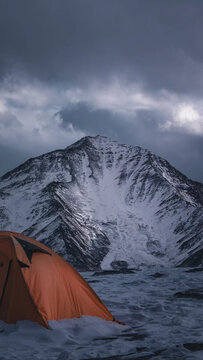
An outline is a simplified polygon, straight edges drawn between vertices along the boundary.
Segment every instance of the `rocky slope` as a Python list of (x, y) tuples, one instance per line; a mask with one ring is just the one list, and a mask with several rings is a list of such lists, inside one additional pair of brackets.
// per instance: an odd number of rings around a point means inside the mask
[(132, 267), (142, 265), (177, 265), (196, 266), (202, 263), (203, 249), (202, 223), (203, 219), (203, 185), (190, 180), (174, 168), (166, 161), (147, 150), (137, 147), (121, 145), (105, 137), (98, 136), (84, 138), (63, 150), (54, 151), (29, 160), (0, 178), (0, 218), (1, 230), (9, 230), (22, 232), (43, 242), (52, 248), (79, 269), (111, 268), (111, 264), (124, 264)]

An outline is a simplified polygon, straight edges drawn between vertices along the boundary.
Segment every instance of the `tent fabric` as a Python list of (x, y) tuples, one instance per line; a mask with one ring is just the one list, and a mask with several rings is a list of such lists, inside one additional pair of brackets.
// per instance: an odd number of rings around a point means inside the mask
[(84, 315), (97, 316), (109, 321), (115, 320), (112, 315), (93, 290), (75, 269), (57, 254), (46, 246), (33, 239), (22, 234), (11, 232), (4, 232), (0, 231), (0, 319), (8, 323), (14, 323), (20, 320), (31, 320), (49, 328), (48, 321), (51, 320), (68, 319)]

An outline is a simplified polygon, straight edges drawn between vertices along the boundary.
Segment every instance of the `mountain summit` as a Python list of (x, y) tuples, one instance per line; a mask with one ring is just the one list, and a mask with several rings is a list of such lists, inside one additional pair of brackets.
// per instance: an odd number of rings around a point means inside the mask
[(196, 266), (202, 263), (203, 247), (202, 235), (203, 203), (203, 185), (189, 179), (174, 168), (165, 160), (155, 155), (149, 151), (136, 146), (121, 145), (105, 137), (98, 136), (84, 138), (62, 150), (57, 150), (29, 160), (0, 178), (0, 210), (1, 230), (9, 230), (21, 232), (45, 243), (79, 269), (109, 268), (121, 265), (132, 267), (142, 265), (177, 265)]

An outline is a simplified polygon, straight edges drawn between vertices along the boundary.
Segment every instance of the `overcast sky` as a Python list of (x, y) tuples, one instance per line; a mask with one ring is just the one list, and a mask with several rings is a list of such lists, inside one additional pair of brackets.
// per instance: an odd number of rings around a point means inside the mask
[(63, 148), (86, 135), (106, 135), (120, 142), (144, 147), (163, 157), (183, 173), (194, 180), (203, 182), (203, 168), (202, 164), (203, 142), (203, 0), (11, 0), (0, 0), (0, 175), (31, 157), (56, 149)]

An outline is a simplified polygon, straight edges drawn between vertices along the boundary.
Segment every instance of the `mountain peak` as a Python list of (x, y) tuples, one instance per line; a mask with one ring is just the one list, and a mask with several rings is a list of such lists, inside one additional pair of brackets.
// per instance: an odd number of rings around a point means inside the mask
[(193, 182), (177, 171), (165, 160), (139, 147), (121, 145), (105, 136), (86, 136), (64, 150), (57, 150), (31, 159), (2, 177), (0, 183), (0, 228), (21, 232), (27, 235), (32, 236), (43, 242), (61, 254), (75, 266), (83, 269), (104, 268), (110, 268), (112, 263), (126, 263), (130, 266), (164, 264), (172, 265), (201, 263), (202, 249), (202, 208), (200, 198), (202, 190), (202, 185)]
[(84, 145), (91, 145), (97, 147), (107, 145), (113, 145), (111, 144), (119, 145), (119, 143), (118, 142), (107, 137), (105, 136), (98, 135), (94, 136), (86, 136), (82, 138), (76, 142), (66, 148), (67, 149), (78, 148)]

